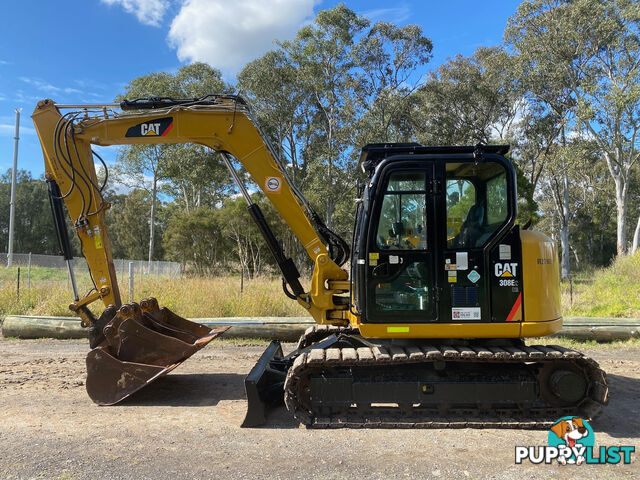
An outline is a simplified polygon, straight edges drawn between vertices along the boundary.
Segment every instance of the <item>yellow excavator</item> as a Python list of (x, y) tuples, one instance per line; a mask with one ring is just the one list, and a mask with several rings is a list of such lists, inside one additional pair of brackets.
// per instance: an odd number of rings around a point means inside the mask
[[(105, 221), (106, 203), (96, 174), (92, 146), (180, 143), (199, 143), (221, 154), (282, 273), (284, 294), (301, 304), (318, 323), (303, 334), (296, 349), (285, 356), (279, 342), (272, 341), (245, 380), (249, 408), (242, 426), (263, 425), (269, 408), (281, 402), (304, 425), (323, 428), (392, 426), (433, 428), (461, 427), (546, 428), (564, 414), (594, 419), (608, 402), (607, 378), (596, 362), (571, 349), (550, 345), (527, 345), (524, 339), (549, 335), (560, 330), (562, 323), (557, 251), (550, 237), (515, 224), (517, 209), (516, 174), (505, 145), (425, 146), (415, 143), (368, 144), (362, 150), (359, 165), (367, 179), (358, 190), (351, 246), (326, 226), (294, 184), (242, 98), (230, 95), (210, 95), (192, 99), (153, 97), (102, 105), (59, 105), (48, 99), (39, 102), (32, 116), (43, 150), (50, 201), (61, 248), (69, 268), (75, 298), (70, 307), (89, 330), (91, 352), (87, 355), (87, 392), (97, 404), (114, 404), (170, 371), (229, 327), (212, 330), (159, 307), (155, 299), (122, 305)], [(245, 168), (299, 240), (315, 265), (308, 289), (303, 288), (297, 266), (287, 256), (234, 168), (233, 158)], [(65, 226), (64, 205), (70, 215), (95, 286), (91, 293), (80, 298), (74, 279), (70, 244)], [(97, 319), (87, 306), (100, 299), (106, 308)]]

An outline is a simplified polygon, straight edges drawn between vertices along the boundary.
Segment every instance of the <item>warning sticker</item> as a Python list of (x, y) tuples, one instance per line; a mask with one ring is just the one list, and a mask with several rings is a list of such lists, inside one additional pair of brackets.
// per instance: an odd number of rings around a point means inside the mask
[(499, 247), (499, 259), (502, 260), (511, 260), (511, 246), (506, 244), (500, 244)]
[(265, 183), (265, 188), (267, 192), (272, 193), (279, 193), (281, 189), (281, 179), (277, 177), (267, 177)]
[(481, 276), (480, 275), (476, 270), (472, 270), (467, 276), (468, 279), (473, 283), (477, 283)]

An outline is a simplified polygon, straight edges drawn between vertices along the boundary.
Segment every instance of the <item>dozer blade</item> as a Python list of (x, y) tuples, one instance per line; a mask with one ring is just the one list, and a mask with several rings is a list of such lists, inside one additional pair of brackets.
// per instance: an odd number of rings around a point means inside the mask
[(268, 409), (284, 402), (284, 383), (288, 367), (284, 363), (280, 365), (280, 360), (284, 356), (280, 342), (273, 340), (245, 379), (245, 389), (248, 403), (246, 415), (241, 427), (256, 427), (262, 425), (266, 422), (266, 414)]
[(149, 298), (141, 301), (140, 305), (133, 303), (124, 305), (118, 309), (115, 315), (102, 329), (103, 341), (87, 355), (87, 374), (86, 389), (91, 399), (96, 403), (102, 405), (111, 405), (116, 404), (155, 380), (173, 370), (193, 354), (230, 328), (229, 326), (212, 329), (185, 319), (175, 314), (166, 308), (159, 308), (156, 299)]

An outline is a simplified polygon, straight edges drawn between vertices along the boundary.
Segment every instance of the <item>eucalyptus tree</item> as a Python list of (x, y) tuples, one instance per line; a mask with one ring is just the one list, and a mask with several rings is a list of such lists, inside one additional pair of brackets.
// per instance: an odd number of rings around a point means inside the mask
[(507, 142), (513, 137), (518, 117), (523, 105), (516, 78), (512, 74), (512, 60), (508, 54), (498, 47), (489, 48), (482, 47), (477, 49), (471, 57), (455, 56), (430, 74), (424, 85), (420, 90), (420, 116), (423, 125), (418, 134), (418, 138), (424, 143), (439, 144), (473, 144), (478, 142), (491, 143)]
[(432, 59), (432, 41), (423, 35), (421, 27), (417, 25), (408, 25), (401, 27), (388, 22), (377, 22), (362, 36), (352, 50), (358, 69), (356, 75), (357, 86), (356, 93), (360, 110), (364, 112), (358, 122), (355, 142), (360, 145), (371, 142), (411, 141), (415, 136), (415, 121), (413, 113), (417, 105), (417, 98), (414, 94), (424, 83), (423, 67)]
[(352, 148), (353, 127), (358, 116), (358, 108), (355, 91), (357, 84), (355, 73), (356, 64), (352, 53), (357, 37), (368, 27), (369, 21), (341, 4), (331, 9), (320, 11), (312, 24), (305, 26), (299, 30), (294, 40), (282, 43), (282, 48), (296, 69), (308, 109), (306, 113), (308, 121), (304, 126), (305, 147), (302, 153), (308, 169), (307, 181), (312, 202), (323, 207), (325, 221), (330, 228), (334, 227), (334, 215), (337, 203), (345, 197), (354, 171), (350, 156)]
[(525, 69), (538, 73), (535, 77), (540, 92), (560, 84), (567, 93), (565, 106), (576, 116), (576, 128), (584, 129), (596, 143), (614, 182), (617, 213), (617, 250), (619, 255), (627, 252), (627, 210), (633, 172), (639, 162), (638, 139), (640, 128), (640, 40), (639, 34), (640, 5), (632, 0), (530, 0), (522, 3), (515, 14), (509, 21), (505, 35), (506, 41), (522, 61)]
[(359, 147), (368, 142), (412, 139), (414, 105), (412, 95), (421, 82), (420, 68), (431, 58), (431, 42), (416, 25), (401, 27), (381, 21), (372, 26), (368, 20), (341, 4), (331, 9), (320, 11), (314, 21), (301, 29), (293, 40), (279, 43), (275, 49), (245, 67), (239, 76), (238, 89), (250, 100), (263, 127), (274, 143), (295, 182), (319, 209), (328, 225), (346, 235), (351, 228), (352, 198), (355, 191)]
[[(163, 181), (178, 183), (174, 187), (181, 189), (185, 198), (185, 207), (190, 207), (186, 197), (187, 185), (194, 191), (196, 198), (214, 171), (204, 168), (204, 173), (211, 173), (207, 176), (193, 174), (197, 171), (203, 173), (203, 169), (196, 166), (210, 161), (203, 148), (194, 146), (180, 148), (172, 145), (136, 145), (121, 148), (118, 154), (115, 172), (119, 182), (130, 188), (142, 188), (148, 191), (150, 199), (148, 262), (152, 262), (154, 250), (156, 223), (156, 207), (159, 189)], [(232, 88), (223, 81), (220, 72), (203, 63), (198, 62), (181, 68), (175, 73), (160, 72), (152, 73), (135, 78), (125, 88), (125, 92), (115, 100), (155, 96), (162, 96), (180, 98), (193, 98), (212, 93), (228, 93)]]

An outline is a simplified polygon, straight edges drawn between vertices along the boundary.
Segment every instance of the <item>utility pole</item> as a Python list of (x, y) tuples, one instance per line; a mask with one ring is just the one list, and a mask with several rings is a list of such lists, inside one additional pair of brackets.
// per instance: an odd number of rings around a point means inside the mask
[(9, 232), (9, 238), (7, 262), (7, 267), (11, 267), (13, 263), (13, 244), (15, 216), (15, 195), (17, 171), (18, 148), (19, 138), (19, 128), (21, 107), (14, 110), (16, 114), (15, 120), (14, 153), (13, 162), (10, 207)]

